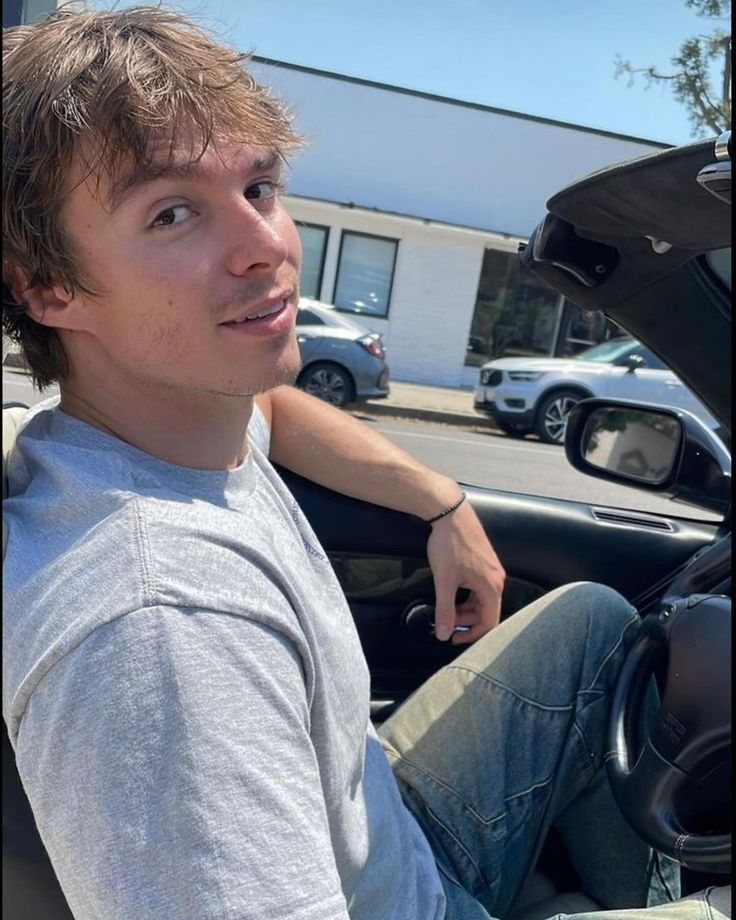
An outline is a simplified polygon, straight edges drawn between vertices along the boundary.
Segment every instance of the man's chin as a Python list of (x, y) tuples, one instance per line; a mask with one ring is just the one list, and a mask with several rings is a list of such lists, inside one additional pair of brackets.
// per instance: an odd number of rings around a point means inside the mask
[(297, 380), (301, 367), (301, 359), (294, 362), (286, 362), (282, 365), (271, 369), (258, 380), (249, 382), (229, 391), (220, 391), (220, 395), (236, 398), (241, 397), (252, 397), (265, 393), (282, 385), (293, 385)]

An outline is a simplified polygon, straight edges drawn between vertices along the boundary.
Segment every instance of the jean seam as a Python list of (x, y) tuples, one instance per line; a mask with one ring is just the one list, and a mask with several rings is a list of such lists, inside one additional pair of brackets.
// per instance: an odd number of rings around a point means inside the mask
[(435, 863), (439, 872), (454, 886), (464, 890), (461, 884), (444, 864), (442, 861), (435, 856)]
[(394, 751), (395, 759), (400, 763), (408, 767), (418, 775), (427, 779), (438, 786), (452, 798), (459, 802), (483, 827), (488, 827), (505, 816), (505, 812), (491, 818), (487, 819), (478, 813), (455, 789), (439, 778), (422, 767), (400, 755)]
[[(671, 902), (676, 899), (675, 894), (671, 891), (670, 886), (662, 871), (661, 864), (661, 856), (656, 851), (652, 853), (655, 861), (655, 868), (658, 877)], [(706, 900), (706, 905), (707, 903), (707, 897)]]
[[(487, 818), (482, 815), (462, 796), (452, 787), (429, 771), (401, 755), (392, 749), (395, 760), (409, 768), (419, 775), (431, 781), (439, 786), (450, 796), (460, 803), (482, 827), (487, 828), (507, 816), (506, 810)], [(551, 775), (533, 784), (525, 789), (504, 797), (504, 802), (508, 803), (550, 785), (554, 777)]]
[(592, 780), (596, 772), (594, 764), (594, 756), (591, 752), (586, 741), (585, 734), (577, 719), (573, 721), (573, 729), (578, 736), (582, 748), (585, 753), (584, 763), (585, 771), (588, 775), (588, 783)]
[[(585, 693), (596, 692), (595, 686), (601, 675), (611, 658), (619, 649), (623, 641), (625, 634), (630, 627), (638, 622), (638, 617), (634, 615), (625, 625), (622, 629), (616, 642), (601, 662), (590, 684), (585, 690), (581, 690), (580, 693)], [(606, 692), (598, 687), (597, 692)]]
[(552, 705), (548, 705), (527, 697), (502, 682), (490, 677), (482, 671), (464, 664), (462, 665), (455, 664), (447, 666), (447, 670), (465, 671), (481, 679), (492, 686), (496, 687), (507, 692), (519, 700), (540, 710), (551, 712), (562, 712), (569, 711), (575, 707), (575, 701), (566, 704)]
[(709, 895), (714, 890), (714, 886), (709, 886), (700, 896), (702, 899), (706, 914), (709, 920), (716, 920), (716, 918), (710, 902)]
[(447, 826), (436, 814), (425, 801), (424, 805), (427, 813), (433, 822), (443, 830), (452, 840), (465, 856), (477, 875), (483, 886), (488, 886), (487, 879), (465, 845), (462, 842), (452, 829)]

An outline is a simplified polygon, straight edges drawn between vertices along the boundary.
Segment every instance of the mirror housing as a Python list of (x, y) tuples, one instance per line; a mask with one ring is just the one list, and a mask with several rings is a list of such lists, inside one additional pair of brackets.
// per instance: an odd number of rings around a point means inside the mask
[(591, 476), (660, 493), (670, 498), (725, 515), (730, 504), (731, 456), (720, 439), (700, 420), (685, 410), (650, 405), (632, 400), (612, 400), (601, 398), (589, 398), (579, 402), (568, 415), (565, 439), (566, 457), (573, 467)]
[(629, 354), (619, 362), (619, 366), (627, 367), (627, 373), (633, 373), (638, 368), (646, 366), (646, 361), (641, 355)]

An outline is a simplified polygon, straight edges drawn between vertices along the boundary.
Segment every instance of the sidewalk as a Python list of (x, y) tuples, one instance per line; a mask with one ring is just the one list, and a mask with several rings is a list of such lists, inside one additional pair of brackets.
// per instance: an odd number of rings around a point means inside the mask
[(391, 380), (390, 385), (390, 394), (387, 398), (363, 401), (350, 406), (350, 411), (356, 414), (366, 414), (419, 419), (453, 425), (466, 426), (472, 425), (488, 428), (494, 426), (488, 416), (475, 410), (473, 403), (473, 393), (471, 389), (448, 388)]

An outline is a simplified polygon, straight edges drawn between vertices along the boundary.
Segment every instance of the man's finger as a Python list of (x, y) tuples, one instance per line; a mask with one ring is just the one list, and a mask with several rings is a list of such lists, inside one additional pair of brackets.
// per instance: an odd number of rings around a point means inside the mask
[(454, 645), (470, 644), (480, 638), (488, 632), (488, 627), (482, 623), (477, 623), (468, 630), (464, 631), (454, 632), (451, 641)]
[(435, 637), (441, 641), (446, 641), (452, 636), (456, 619), (455, 596), (455, 588), (435, 580)]
[(495, 592), (477, 592), (475, 596), (477, 600), (476, 612), (478, 619), (478, 625), (484, 633), (496, 627), (500, 621), (501, 601), (500, 595)]

